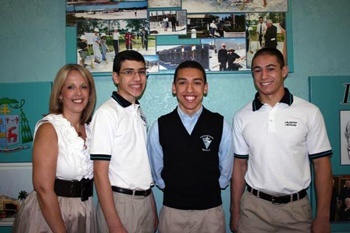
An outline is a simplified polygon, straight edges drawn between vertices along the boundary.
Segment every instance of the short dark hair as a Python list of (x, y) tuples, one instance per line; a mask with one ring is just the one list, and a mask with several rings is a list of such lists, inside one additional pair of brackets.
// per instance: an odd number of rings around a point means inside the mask
[(273, 48), (263, 48), (259, 50), (255, 53), (255, 54), (252, 60), (251, 67), (253, 70), (253, 64), (256, 58), (263, 55), (268, 55), (275, 56), (277, 60), (277, 61), (280, 65), (280, 68), (283, 68), (285, 65), (283, 54), (280, 51), (280, 50)]
[(132, 50), (125, 50), (120, 52), (115, 56), (113, 64), (113, 72), (115, 72), (119, 74), (121, 67), (122, 64), (125, 60), (138, 61), (143, 63), (146, 64), (145, 60), (143, 56), (143, 55), (136, 51)]
[(173, 82), (175, 83), (177, 76), (179, 70), (187, 68), (192, 68), (200, 70), (202, 73), (204, 78), (204, 82), (207, 83), (207, 79), (205, 70), (204, 69), (200, 63), (196, 61), (192, 60), (187, 60), (178, 65), (175, 71)]

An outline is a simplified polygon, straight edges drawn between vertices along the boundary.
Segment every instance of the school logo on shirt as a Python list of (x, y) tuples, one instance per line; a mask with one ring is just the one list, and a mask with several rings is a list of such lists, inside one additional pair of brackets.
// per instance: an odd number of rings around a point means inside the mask
[(206, 147), (201, 149), (204, 151), (210, 151), (209, 147), (212, 141), (213, 141), (213, 137), (209, 135), (204, 135), (200, 137), (202, 140), (204, 144), (204, 147)]
[(285, 124), (285, 126), (291, 126), (296, 127), (297, 126), (297, 122), (295, 121), (286, 121)]

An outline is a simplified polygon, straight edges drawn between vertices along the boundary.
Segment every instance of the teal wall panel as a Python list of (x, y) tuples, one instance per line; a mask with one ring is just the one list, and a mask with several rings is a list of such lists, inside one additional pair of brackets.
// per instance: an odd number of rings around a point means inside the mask
[[(341, 113), (344, 112), (350, 113), (349, 90), (350, 80), (350, 76), (309, 76), (310, 98), (311, 102), (318, 106), (323, 114), (327, 130), (333, 153), (331, 160), (332, 166), (333, 176), (337, 177), (345, 175), (348, 177), (350, 176), (350, 158), (348, 158), (347, 149), (347, 145), (344, 134), (344, 123), (350, 121), (350, 114), (344, 115), (341, 120)], [(336, 232), (346, 230), (350, 233), (350, 223), (336, 222), (332, 226), (332, 232)], [(314, 189), (312, 189), (312, 205), (316, 207), (316, 202)], [(339, 180), (335, 179), (335, 186), (340, 189)], [(313, 210), (315, 214), (315, 208)]]

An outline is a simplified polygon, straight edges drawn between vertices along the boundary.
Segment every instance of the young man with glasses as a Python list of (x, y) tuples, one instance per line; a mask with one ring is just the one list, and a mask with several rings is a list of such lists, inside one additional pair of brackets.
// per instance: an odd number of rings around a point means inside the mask
[(111, 98), (101, 105), (94, 115), (91, 124), (91, 159), (94, 160), (94, 178), (99, 201), (97, 207), (97, 222), (98, 232), (144, 232), (153, 233), (156, 228), (158, 220), (155, 203), (151, 188), (152, 184), (151, 172), (146, 147), (146, 122), (138, 101), (144, 90), (146, 85), (147, 76), (144, 57), (139, 53), (132, 50), (126, 50), (117, 54), (114, 60), (112, 77), (115, 85), (117, 85), (117, 91), (114, 91)]

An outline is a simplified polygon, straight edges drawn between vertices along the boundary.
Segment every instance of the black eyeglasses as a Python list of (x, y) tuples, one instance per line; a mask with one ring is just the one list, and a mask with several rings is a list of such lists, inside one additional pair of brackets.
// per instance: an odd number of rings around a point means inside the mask
[(146, 77), (148, 76), (148, 72), (145, 70), (138, 71), (132, 70), (126, 70), (124, 71), (120, 71), (120, 73), (130, 77), (133, 76), (135, 76), (136, 73), (138, 73), (140, 77)]

